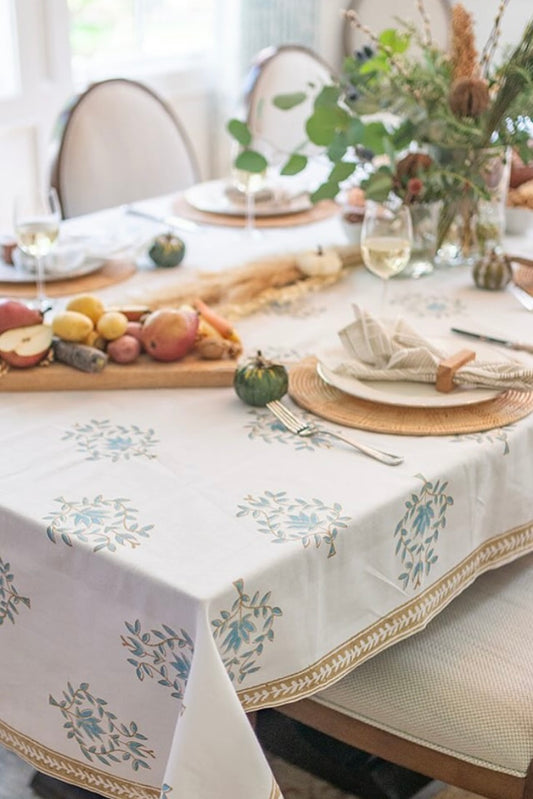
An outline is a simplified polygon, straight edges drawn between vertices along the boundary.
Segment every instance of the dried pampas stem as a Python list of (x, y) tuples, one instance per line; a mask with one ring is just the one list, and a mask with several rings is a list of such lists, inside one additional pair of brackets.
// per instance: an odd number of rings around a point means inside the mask
[(334, 283), (346, 274), (347, 269), (361, 263), (359, 246), (335, 247), (343, 267), (337, 275), (307, 277), (296, 264), (297, 254), (267, 258), (238, 267), (214, 274), (200, 274), (195, 280), (187, 282), (180, 281), (159, 290), (145, 293), (140, 301), (155, 310), (160, 307), (172, 307), (190, 303), (197, 296), (228, 318), (234, 319), (246, 316), (271, 304), (285, 304), (295, 301), (307, 293), (319, 290)]
[(424, 0), (417, 0), (417, 7), (423, 22), (423, 27), (425, 43), (428, 47), (432, 45), (432, 37), (430, 19), (424, 4)]
[(501, 32), (501, 21), (505, 10), (510, 0), (500, 0), (500, 2), (492, 28), (487, 41), (483, 49), (480, 61), (480, 65), (483, 75), (486, 76), (490, 67), (490, 63), (497, 46)]
[(476, 48), (472, 15), (466, 10), (462, 4), (458, 3), (452, 6), (452, 28), (451, 57), (453, 73), (453, 82), (463, 78), (470, 78), (477, 77), (479, 73), (478, 54)]

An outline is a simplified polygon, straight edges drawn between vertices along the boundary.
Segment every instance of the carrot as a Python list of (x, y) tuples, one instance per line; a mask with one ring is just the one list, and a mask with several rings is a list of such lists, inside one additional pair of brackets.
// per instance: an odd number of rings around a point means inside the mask
[(234, 329), (230, 322), (225, 319), (210, 308), (204, 301), (197, 297), (192, 303), (201, 316), (225, 338), (231, 338), (234, 333)]

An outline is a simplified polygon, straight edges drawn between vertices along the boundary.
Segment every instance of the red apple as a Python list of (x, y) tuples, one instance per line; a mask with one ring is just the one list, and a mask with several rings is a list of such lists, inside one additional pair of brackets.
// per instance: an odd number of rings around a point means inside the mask
[(0, 334), (0, 358), (13, 367), (24, 368), (35, 366), (47, 356), (52, 343), (52, 329), (49, 325), (41, 324), (12, 328)]
[(37, 309), (31, 308), (22, 302), (15, 300), (4, 299), (0, 301), (0, 334), (7, 330), (27, 326), (40, 324), (43, 320), (43, 315), (41, 311)]
[(183, 358), (194, 346), (200, 318), (195, 310), (187, 308), (172, 309), (168, 308), (162, 308), (151, 313), (143, 323), (142, 342), (145, 350), (153, 359), (161, 361), (174, 361)]

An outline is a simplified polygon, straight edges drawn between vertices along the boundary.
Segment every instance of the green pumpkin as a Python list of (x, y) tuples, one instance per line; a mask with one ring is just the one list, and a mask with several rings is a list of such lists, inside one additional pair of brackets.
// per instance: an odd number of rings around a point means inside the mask
[(512, 273), (509, 259), (502, 253), (494, 249), (492, 249), (481, 258), (473, 267), (473, 276), (475, 284), (480, 288), (492, 290), (500, 290), (505, 287), (512, 277)]
[(237, 368), (234, 378), (234, 388), (240, 399), (251, 406), (263, 406), (272, 401), (281, 399), (288, 391), (288, 374), (284, 365), (271, 363), (263, 358), (259, 350), (257, 355), (249, 362)]
[(185, 254), (185, 244), (179, 237), (170, 233), (158, 235), (149, 246), (148, 254), (151, 259), (157, 266), (165, 268), (172, 267), (179, 265), (183, 259)]

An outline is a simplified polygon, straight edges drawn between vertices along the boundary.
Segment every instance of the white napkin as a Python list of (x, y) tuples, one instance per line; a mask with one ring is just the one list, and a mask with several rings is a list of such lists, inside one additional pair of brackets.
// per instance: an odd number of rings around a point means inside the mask
[[(453, 354), (445, 352), (424, 339), (401, 318), (389, 323), (382, 322), (354, 304), (355, 320), (340, 331), (338, 335), (349, 358), (338, 363), (333, 369), (337, 374), (354, 377), (361, 380), (410, 381), (435, 383), (437, 368), (441, 361)], [(499, 389), (533, 390), (533, 370), (514, 362), (480, 361), (476, 359), (462, 367), (455, 373), (454, 382), (457, 386), (470, 386)]]

